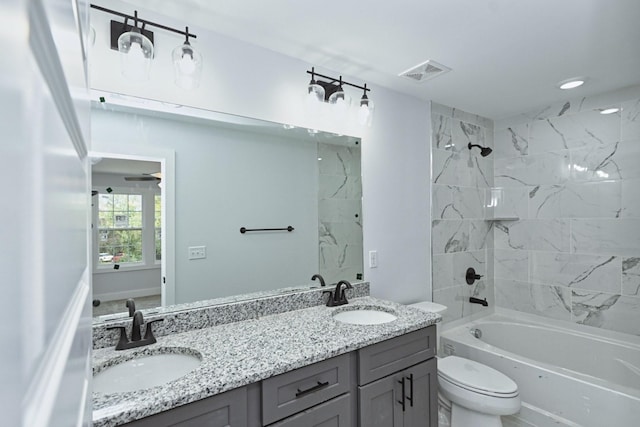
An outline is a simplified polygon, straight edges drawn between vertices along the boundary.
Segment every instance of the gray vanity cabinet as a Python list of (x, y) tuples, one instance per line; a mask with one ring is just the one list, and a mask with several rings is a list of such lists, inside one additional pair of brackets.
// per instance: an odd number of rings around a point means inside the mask
[(364, 348), (359, 351), (359, 384), (358, 391), (359, 417), (358, 426), (365, 427), (437, 427), (437, 362), (435, 356), (435, 327), (430, 327)]

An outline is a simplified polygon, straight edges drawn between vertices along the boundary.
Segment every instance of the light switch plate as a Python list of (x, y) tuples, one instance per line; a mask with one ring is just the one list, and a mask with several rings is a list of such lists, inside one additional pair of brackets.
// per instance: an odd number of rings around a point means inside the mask
[(206, 246), (193, 246), (188, 248), (188, 259), (191, 260), (198, 259), (202, 259), (206, 258)]
[(378, 266), (378, 254), (376, 250), (371, 250), (373, 251), (369, 251), (369, 267), (372, 268), (377, 268)]

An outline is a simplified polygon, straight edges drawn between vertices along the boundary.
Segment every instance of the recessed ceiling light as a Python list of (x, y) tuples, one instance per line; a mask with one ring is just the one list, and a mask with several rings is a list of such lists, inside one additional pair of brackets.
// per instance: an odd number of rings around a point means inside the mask
[(620, 111), (620, 108), (616, 107), (612, 107), (614, 108), (609, 108), (600, 110), (600, 114), (607, 115), (616, 113)]
[(574, 78), (566, 80), (565, 80), (558, 83), (559, 88), (564, 90), (573, 89), (583, 85), (585, 83), (585, 79), (583, 78)]

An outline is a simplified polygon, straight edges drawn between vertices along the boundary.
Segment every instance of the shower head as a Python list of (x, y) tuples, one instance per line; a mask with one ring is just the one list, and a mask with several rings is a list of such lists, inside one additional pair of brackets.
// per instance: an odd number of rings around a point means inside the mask
[(492, 153), (492, 149), (488, 147), (483, 147), (479, 145), (475, 144), (471, 144), (469, 141), (468, 146), (469, 150), (473, 149), (471, 148), (473, 147), (477, 147), (481, 149), (481, 151), (480, 153), (482, 157), (486, 157)]

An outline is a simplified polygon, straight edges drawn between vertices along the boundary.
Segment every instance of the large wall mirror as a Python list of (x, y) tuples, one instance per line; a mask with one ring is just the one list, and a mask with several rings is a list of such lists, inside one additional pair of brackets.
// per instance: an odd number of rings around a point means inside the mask
[(126, 310), (125, 299), (132, 297), (144, 308), (207, 301), (213, 303), (232, 297), (272, 292), (277, 289), (310, 287), (312, 274), (321, 273), (329, 284), (341, 279), (363, 281), (362, 202), (360, 139), (114, 94), (96, 92), (92, 110), (92, 186), (94, 315), (107, 319)]

